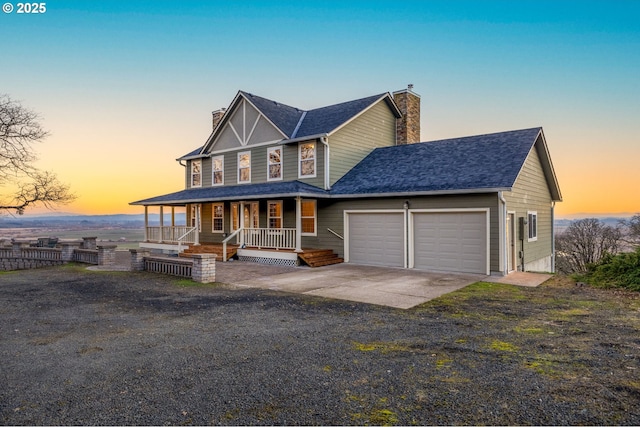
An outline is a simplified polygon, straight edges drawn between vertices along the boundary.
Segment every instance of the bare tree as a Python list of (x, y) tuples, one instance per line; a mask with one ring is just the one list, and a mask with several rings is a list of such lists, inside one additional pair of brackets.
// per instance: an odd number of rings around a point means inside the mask
[(621, 225), (624, 230), (623, 241), (629, 245), (636, 248), (640, 246), (640, 213), (639, 213), (626, 220), (621, 220)]
[(10, 194), (5, 195), (0, 193), (0, 211), (14, 211), (19, 214), (23, 214), (26, 208), (39, 203), (50, 209), (58, 204), (65, 204), (75, 200), (75, 196), (70, 191), (68, 186), (60, 182), (54, 173), (37, 169), (33, 164), (37, 159), (33, 146), (48, 136), (48, 132), (41, 127), (38, 114), (32, 111), (13, 100), (7, 95), (0, 95), (0, 187), (8, 185), (17, 190)]
[(595, 218), (587, 218), (572, 222), (565, 231), (556, 235), (556, 261), (558, 271), (565, 273), (586, 272), (589, 264), (597, 263), (607, 254), (616, 255), (619, 249), (622, 235), (620, 228), (607, 225)]

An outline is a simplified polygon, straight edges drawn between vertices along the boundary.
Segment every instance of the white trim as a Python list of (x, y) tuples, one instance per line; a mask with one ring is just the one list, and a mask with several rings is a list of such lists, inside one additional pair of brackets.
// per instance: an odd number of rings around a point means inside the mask
[[(317, 177), (318, 153), (317, 141), (309, 141), (307, 142), (302, 142), (298, 144), (298, 179), (314, 178)], [(314, 148), (314, 155), (313, 159), (314, 165), (314, 171), (313, 175), (301, 175), (302, 164), (302, 160), (301, 155), (302, 145), (312, 144)], [(310, 161), (308, 159), (304, 161)]]
[[(317, 214), (317, 200), (313, 199), (303, 199), (302, 198), (301, 203), (302, 204), (306, 202), (312, 202), (313, 204), (314, 212), (313, 216), (314, 224), (314, 231), (312, 232), (302, 232), (301, 228), (300, 234), (303, 236), (317, 236), (318, 215)], [(305, 218), (312, 218), (310, 217), (306, 217), (302, 216), (302, 210), (301, 208), (300, 215), (301, 220)]]
[[(507, 258), (505, 261), (505, 270), (509, 273), (517, 270), (518, 266), (517, 257), (517, 215), (516, 211), (507, 210), (507, 217), (512, 217), (511, 226), (511, 230), (505, 233), (512, 240), (506, 239), (506, 246), (507, 244), (506, 253)], [(509, 261), (510, 257), (512, 262), (511, 269), (509, 271)], [(513, 250), (511, 250), (511, 242), (513, 242)], [(505, 218), (505, 229), (507, 224)]]
[[(211, 178), (212, 178), (211, 182), (212, 186), (220, 186), (224, 185), (224, 168), (225, 170), (224, 161), (224, 155), (219, 155), (217, 156), (212, 156), (211, 159), (211, 165), (212, 171)], [(222, 182), (220, 183), (215, 183), (215, 173), (216, 171), (214, 167), (216, 159), (220, 159), (222, 163), (222, 170), (219, 172), (222, 172)]]
[[(237, 184), (249, 184), (251, 183), (252, 173), (252, 151), (251, 150), (247, 151), (237, 152)], [(240, 167), (240, 157), (246, 154), (250, 155), (249, 156), (249, 180), (247, 181), (241, 181), (240, 178), (241, 173), (240, 172), (241, 168)]]
[[(257, 147), (262, 146), (269, 145), (273, 145), (281, 142), (283, 140), (274, 140), (258, 143), (252, 144), (245, 146), (236, 147), (228, 148), (211, 152), (203, 156), (199, 156), (198, 158), (202, 158), (211, 157), (219, 154), (236, 151), (241, 150), (245, 151), (249, 148)], [(279, 143), (278, 146), (282, 146)]]
[[(283, 146), (280, 145), (276, 146), (267, 148), (267, 181), (282, 181), (284, 173), (283, 168), (283, 159), (284, 151)], [(270, 167), (271, 166), (270, 159), (271, 152), (279, 149), (280, 153), (280, 177), (276, 178), (270, 178)]]
[[(220, 233), (224, 233), (224, 220), (225, 214), (224, 216), (225, 203), (223, 202), (217, 202), (211, 204), (212, 208), (211, 215), (211, 223), (212, 227), (211, 229), (212, 233), (218, 234)], [(216, 217), (215, 216), (215, 207), (217, 206), (222, 206), (222, 215), (221, 219), (222, 221), (222, 229), (220, 230), (215, 230), (214, 226)]]
[[(284, 219), (283, 204), (283, 200), (268, 200), (267, 203), (267, 209), (266, 213), (267, 221), (266, 228), (271, 229), (278, 229), (283, 228)], [(270, 204), (273, 204), (271, 203), (278, 204), (280, 207), (280, 216), (274, 216), (272, 217), (270, 214)], [(272, 218), (279, 218), (280, 220), (280, 227), (271, 227), (270, 221)]]
[(344, 226), (344, 261), (348, 263), (349, 261), (349, 244), (350, 240), (349, 225), (349, 214), (375, 214), (398, 213), (403, 214), (403, 219), (404, 239), (403, 243), (404, 261), (404, 268), (407, 268), (408, 263), (407, 244), (407, 235), (408, 231), (407, 226), (407, 211), (403, 209), (365, 209), (361, 210), (343, 210)]
[[(199, 160), (191, 160), (190, 163), (189, 167), (190, 173), (190, 188), (197, 188), (202, 187), (203, 183), (202, 164), (202, 159), (197, 159)], [(195, 162), (199, 163), (199, 170), (200, 182), (198, 185), (194, 185), (194, 177), (193, 166)]]
[[(230, 202), (229, 229), (231, 233), (232, 233), (239, 229), (240, 227), (240, 218), (243, 213), (240, 210), (240, 202)], [(237, 227), (234, 227), (234, 214), (233, 209), (235, 205), (236, 209), (236, 210), (238, 225)]]
[[(533, 242), (537, 241), (538, 227), (538, 215), (537, 211), (527, 211), (527, 231), (526, 229), (527, 237), (527, 241), (529, 242)], [(530, 216), (535, 216), (535, 228), (534, 230), (535, 234), (532, 238), (531, 233), (531, 231)]]

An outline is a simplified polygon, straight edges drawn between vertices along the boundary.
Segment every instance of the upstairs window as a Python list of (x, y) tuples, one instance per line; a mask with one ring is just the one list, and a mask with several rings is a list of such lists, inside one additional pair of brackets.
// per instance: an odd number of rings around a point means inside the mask
[(316, 226), (316, 200), (301, 200), (301, 215), (302, 231), (302, 235), (317, 235)]
[(244, 152), (238, 153), (238, 183), (251, 183), (251, 152), (247, 151), (248, 152)]
[(529, 211), (531, 212), (528, 212), (528, 241), (536, 241), (537, 239), (537, 212), (533, 211)]
[(282, 201), (269, 201), (268, 204), (268, 213), (267, 211), (268, 219), (268, 228), (282, 228)]
[(268, 149), (267, 156), (268, 154), (268, 181), (282, 180), (282, 147), (273, 147)]
[(202, 178), (201, 171), (201, 160), (192, 160), (191, 163), (191, 187), (199, 187), (203, 184), (201, 179)]
[(217, 156), (212, 158), (212, 185), (224, 185), (224, 156)]
[(299, 177), (302, 178), (316, 177), (316, 144), (312, 142), (310, 143), (303, 143), (299, 145)]
[(212, 232), (224, 232), (224, 203), (214, 203), (212, 206)]

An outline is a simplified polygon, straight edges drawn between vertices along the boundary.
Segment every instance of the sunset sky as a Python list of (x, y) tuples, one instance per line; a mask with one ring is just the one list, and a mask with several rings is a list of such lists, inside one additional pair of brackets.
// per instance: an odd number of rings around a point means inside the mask
[(142, 1), (136, 0), (46, 1), (44, 14), (17, 14), (15, 1), (13, 13), (0, 13), (1, 62), (0, 67), (0, 91), (39, 113), (51, 136), (38, 146), (39, 167), (56, 172), (79, 197), (73, 204), (59, 207), (58, 211), (88, 214), (143, 213), (142, 208), (127, 203), (184, 188), (184, 170), (174, 159), (203, 144), (211, 131), (211, 111), (228, 106), (239, 89), (304, 109), (309, 109), (405, 88), (411, 82), (422, 101), (422, 140), (431, 140), (543, 126), (564, 199), (555, 209), (559, 217), (640, 213), (640, 1), (371, 1)]

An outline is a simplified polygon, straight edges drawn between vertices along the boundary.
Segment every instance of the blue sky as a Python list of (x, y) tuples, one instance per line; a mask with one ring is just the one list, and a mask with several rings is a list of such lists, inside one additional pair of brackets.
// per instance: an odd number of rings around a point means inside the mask
[(45, 14), (0, 13), (0, 37), (4, 43), (0, 90), (39, 112), (52, 135), (39, 147), (41, 167), (53, 170), (77, 192), (79, 200), (62, 210), (84, 213), (134, 212), (127, 202), (183, 188), (184, 178), (175, 158), (202, 144), (210, 132), (210, 111), (228, 105), (239, 89), (295, 106), (308, 109), (404, 88), (410, 82), (422, 97), (422, 137), (423, 141), (543, 125), (565, 200), (557, 209), (561, 215), (640, 212), (640, 167), (640, 1), (500, 1), (340, 2), (117, 1), (47, 1)]

